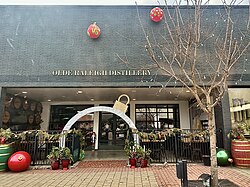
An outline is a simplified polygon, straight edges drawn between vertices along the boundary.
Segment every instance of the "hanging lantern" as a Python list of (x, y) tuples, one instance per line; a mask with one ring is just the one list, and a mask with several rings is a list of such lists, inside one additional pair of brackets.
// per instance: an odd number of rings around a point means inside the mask
[(101, 33), (100, 30), (100, 29), (96, 24), (96, 22), (95, 22), (89, 26), (87, 32), (88, 36), (93, 39), (95, 39), (99, 37)]
[(161, 21), (164, 15), (163, 10), (161, 8), (157, 7), (153, 8), (150, 12), (150, 17), (152, 21), (157, 22)]

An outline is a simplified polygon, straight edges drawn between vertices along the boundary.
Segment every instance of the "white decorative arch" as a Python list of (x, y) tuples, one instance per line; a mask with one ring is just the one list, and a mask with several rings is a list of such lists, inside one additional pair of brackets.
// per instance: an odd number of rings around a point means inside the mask
[[(111, 107), (101, 106), (94, 106), (96, 107), (91, 107), (86, 109), (79, 112), (74, 116), (70, 119), (64, 127), (62, 131), (62, 134), (65, 131), (70, 130), (70, 129), (78, 119), (82, 118), (81, 117), (94, 112), (109, 112), (115, 114), (120, 117), (128, 124), (130, 128), (135, 129), (136, 129), (135, 125), (131, 119), (123, 112), (119, 110), (115, 109)], [(61, 147), (65, 147), (65, 137), (63, 136), (60, 140), (60, 145)]]

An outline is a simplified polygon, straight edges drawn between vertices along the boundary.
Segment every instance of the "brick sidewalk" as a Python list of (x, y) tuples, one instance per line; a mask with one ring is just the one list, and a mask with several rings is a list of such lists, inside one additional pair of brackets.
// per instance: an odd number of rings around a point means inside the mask
[[(111, 168), (110, 161), (109, 160), (109, 164), (102, 163), (102, 167), (97, 168), (96, 163), (82, 163), (75, 167), (66, 171), (60, 170), (55, 171), (48, 169), (30, 170), (18, 173), (8, 172), (0, 172), (0, 186), (3, 187), (13, 186), (24, 187), (48, 187), (63, 186), (67, 187), (71, 186), (74, 187), (78, 186), (83, 187), (155, 187), (180, 187), (180, 181), (176, 178), (175, 165), (171, 164), (163, 166), (154, 166), (146, 168), (141, 168), (131, 169), (125, 165), (122, 165), (118, 162), (114, 162), (114, 164)], [(250, 170), (231, 167), (219, 167), (219, 178), (227, 179), (242, 187), (248, 187), (250, 183)], [(188, 180), (197, 180), (202, 173), (209, 173), (209, 167), (198, 164), (190, 164), (188, 167)]]

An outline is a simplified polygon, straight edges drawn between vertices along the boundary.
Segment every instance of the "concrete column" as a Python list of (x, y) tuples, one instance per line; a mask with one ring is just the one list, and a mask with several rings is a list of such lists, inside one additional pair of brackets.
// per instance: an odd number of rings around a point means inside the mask
[(49, 102), (43, 102), (42, 104), (43, 108), (43, 112), (41, 114), (41, 118), (43, 121), (41, 124), (41, 130), (48, 131), (49, 129), (50, 112), (51, 104), (50, 102)]
[(221, 106), (223, 119), (223, 137), (224, 149), (228, 150), (229, 152), (231, 149), (231, 142), (227, 135), (231, 129), (232, 126), (230, 110), (230, 104), (228, 91), (226, 91), (221, 102)]
[[(130, 118), (133, 122), (135, 125), (135, 117), (136, 119), (135, 115), (136, 111), (135, 113), (135, 102), (134, 101), (130, 101)], [(138, 144), (139, 144), (139, 136), (137, 134), (133, 133), (133, 138), (135, 143)]]
[(2, 121), (5, 105), (5, 100), (6, 92), (6, 88), (0, 87), (0, 128), (4, 127), (3, 126)]
[[(94, 123), (93, 130), (96, 134), (95, 149), (96, 150), (98, 150), (99, 146), (98, 148), (99, 144), (98, 145), (99, 140), (99, 112), (94, 112)], [(100, 106), (97, 104), (93, 105), (96, 106)]]
[(222, 108), (222, 104), (220, 103), (214, 108), (215, 116), (216, 131), (217, 135), (217, 147), (222, 148), (224, 148), (224, 138), (221, 138), (225, 135), (223, 134), (224, 128), (223, 113)]

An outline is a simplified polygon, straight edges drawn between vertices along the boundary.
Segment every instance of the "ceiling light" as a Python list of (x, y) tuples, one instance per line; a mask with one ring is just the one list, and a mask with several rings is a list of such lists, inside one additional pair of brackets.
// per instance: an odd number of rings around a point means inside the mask
[(46, 101), (51, 102), (51, 100), (49, 99)]
[(73, 106), (70, 106), (66, 107), (66, 109), (74, 109), (74, 107)]
[(189, 91), (191, 90), (186, 90), (187, 93), (191, 92)]
[(137, 91), (135, 90), (130, 91), (134, 93)]
[(78, 89), (77, 94), (82, 94), (84, 92), (80, 90), (79, 91)]
[(26, 91), (21, 92), (24, 94), (25, 94), (29, 93)]
[(89, 100), (94, 101), (94, 99), (92, 98)]
[(134, 101), (137, 99), (134, 99), (136, 98), (132, 99)]

